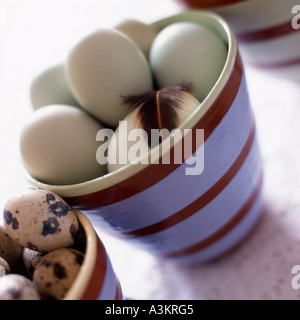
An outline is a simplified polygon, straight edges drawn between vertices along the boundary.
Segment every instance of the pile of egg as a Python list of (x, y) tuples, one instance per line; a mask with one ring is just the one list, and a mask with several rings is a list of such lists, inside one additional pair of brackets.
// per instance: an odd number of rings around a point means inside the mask
[(34, 188), (29, 188), (12, 195), (6, 202), (3, 215), (3, 225), (0, 224), (0, 300), (29, 300), (54, 299), (59, 300), (64, 298), (71, 287), (79, 272), (85, 256), (85, 240), (76, 215), (71, 207), (57, 195), (47, 190)]
[[(136, 20), (126, 20), (111, 28), (102, 28), (80, 40), (68, 53), (65, 63), (47, 70), (35, 78), (31, 87), (31, 99), (34, 111), (22, 130), (20, 142), (21, 154), (25, 168), (33, 177), (42, 182), (54, 185), (70, 185), (94, 179), (118, 168), (99, 164), (96, 158), (96, 152), (100, 143), (110, 143), (96, 141), (97, 132), (104, 128), (110, 128), (116, 133), (121, 120), (128, 118), (132, 111), (130, 105), (126, 105), (122, 97), (140, 95), (184, 82), (192, 83), (195, 97), (189, 114), (197, 108), (211, 90), (221, 73), (227, 57), (227, 47), (213, 32), (200, 24), (188, 22), (179, 22), (171, 24), (160, 31), (154, 29), (152, 25), (148, 25)], [(184, 121), (188, 115), (179, 120)]]

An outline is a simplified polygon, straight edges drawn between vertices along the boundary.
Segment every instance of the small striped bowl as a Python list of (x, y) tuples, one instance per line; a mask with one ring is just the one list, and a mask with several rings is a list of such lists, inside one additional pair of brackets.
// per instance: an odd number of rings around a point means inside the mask
[(69, 204), (84, 212), (96, 227), (111, 232), (115, 235), (139, 245), (158, 256), (185, 263), (192, 263), (211, 259), (225, 252), (240, 241), (252, 228), (260, 217), (262, 198), (262, 167), (253, 114), (250, 105), (244, 73), (234, 34), (226, 22), (219, 16), (213, 13), (204, 11), (190, 11), (153, 23), (154, 27), (160, 30), (172, 23), (182, 21), (189, 21), (203, 24), (215, 32), (228, 46), (228, 56), (222, 74), (200, 108), (196, 110), (182, 126), (181, 129), (190, 129), (196, 134), (196, 129), (204, 129), (204, 143), (200, 147), (193, 145), (193, 155), (198, 148), (204, 148), (204, 172), (200, 175), (186, 175), (187, 162), (181, 164), (154, 164), (133, 164), (94, 180), (72, 186), (54, 186), (42, 184), (27, 175), (30, 182), (37, 186), (50, 189), (64, 197)]
[[(221, 15), (230, 23), (237, 37), (242, 58), (245, 63), (269, 73), (287, 79), (294, 81), (300, 81), (300, 29), (294, 29), (292, 23), (293, 20), (297, 19), (296, 14), (291, 12), (293, 7), (300, 4), (299, 0), (197, 0), (176, 0), (192, 8), (204, 8), (212, 10)], [(298, 25), (300, 21), (298, 17)]]
[(89, 219), (81, 212), (75, 209), (75, 212), (80, 223), (85, 233), (86, 239), (86, 247), (84, 260), (80, 270), (72, 286), (63, 300), (123, 300), (122, 291), (119, 282), (114, 272), (108, 255), (102, 243), (96, 233)]

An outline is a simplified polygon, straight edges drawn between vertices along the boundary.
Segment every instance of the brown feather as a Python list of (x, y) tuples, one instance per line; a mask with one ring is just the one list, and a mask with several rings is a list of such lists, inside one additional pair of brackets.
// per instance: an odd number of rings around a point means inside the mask
[[(138, 121), (149, 136), (148, 144), (151, 148), (151, 129), (166, 129), (170, 132), (174, 129), (178, 127), (179, 119), (178, 110), (184, 110), (191, 96), (193, 96), (192, 89), (192, 85), (188, 83), (182, 83), (182, 84), (166, 87), (160, 90), (154, 91), (154, 90), (141, 95), (131, 96), (124, 96), (122, 97), (125, 104), (131, 105), (133, 110), (132, 112), (137, 115)], [(160, 143), (162, 138), (160, 137)]]

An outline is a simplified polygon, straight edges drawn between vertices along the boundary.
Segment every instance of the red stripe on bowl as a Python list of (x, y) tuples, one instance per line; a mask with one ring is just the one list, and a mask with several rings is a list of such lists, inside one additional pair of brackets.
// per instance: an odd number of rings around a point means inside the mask
[(119, 281), (117, 281), (117, 286), (116, 291), (115, 300), (123, 300), (123, 296), (121, 287)]
[[(181, 165), (173, 163), (171, 158), (171, 163), (166, 165), (161, 163), (157, 164), (151, 164), (133, 176), (110, 187), (90, 194), (73, 197), (65, 197), (65, 200), (72, 206), (84, 210), (96, 208), (112, 204), (129, 198), (143, 191), (159, 182)], [(206, 141), (221, 121), (232, 105), (238, 92), (242, 78), (243, 68), (240, 56), (238, 53), (237, 55), (233, 69), (227, 82), (210, 108), (194, 127), (193, 130), (200, 129), (204, 129), (204, 139)], [(196, 151), (196, 145), (194, 145), (191, 155)], [(169, 154), (174, 155), (174, 146)]]
[(262, 41), (271, 40), (271, 39), (287, 35), (288, 34), (299, 31), (300, 30), (293, 29), (291, 22), (291, 20), (288, 21), (279, 25), (268, 28), (255, 31), (241, 34), (237, 35), (237, 38), (238, 42), (243, 43), (255, 42)]
[(297, 57), (289, 60), (281, 61), (270, 63), (255, 63), (249, 62), (249, 66), (250, 65), (253, 67), (263, 69), (277, 69), (289, 67), (300, 64), (300, 57)]
[(137, 230), (127, 231), (122, 232), (122, 235), (126, 236), (135, 237), (142, 237), (165, 230), (177, 224), (190, 217), (196, 213), (210, 202), (228, 185), (238, 172), (243, 164), (249, 153), (254, 140), (255, 134), (255, 123), (253, 119), (251, 130), (246, 142), (243, 148), (237, 158), (225, 174), (209, 189), (197, 199), (186, 207), (165, 219), (158, 222), (149, 226)]
[(97, 300), (101, 292), (104, 282), (107, 270), (107, 256), (106, 251), (98, 236), (97, 237), (97, 248), (96, 259), (92, 274), (91, 275), (90, 279), (86, 288), (80, 300)]
[(254, 204), (260, 192), (262, 187), (263, 176), (261, 173), (259, 181), (251, 195), (242, 208), (238, 212), (229, 222), (216, 232), (209, 237), (187, 248), (174, 252), (164, 254), (164, 257), (169, 258), (174, 258), (183, 256), (195, 253), (206, 248), (219, 240), (228, 234), (247, 214), (250, 210)]
[(248, 1), (250, 0), (177, 0), (180, 2), (186, 4), (190, 7), (195, 8), (208, 8), (226, 5), (242, 2)]

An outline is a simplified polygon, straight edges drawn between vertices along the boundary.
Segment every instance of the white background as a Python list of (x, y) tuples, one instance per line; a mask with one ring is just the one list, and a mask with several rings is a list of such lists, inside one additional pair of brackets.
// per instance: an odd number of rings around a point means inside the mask
[[(213, 262), (191, 267), (181, 267), (159, 260), (120, 241), (99, 233), (106, 246), (117, 274), (122, 284), (125, 295), (137, 299), (300, 299), (300, 291), (292, 289), (291, 283), (293, 276), (291, 272), (293, 265), (300, 264), (300, 95), (300, 84), (291, 83), (245, 66), (251, 100), (256, 118), (265, 171), (265, 204), (262, 218), (257, 227), (244, 242), (230, 253)], [(182, 8), (174, 1), (111, 0), (107, 1), (91, 0), (0, 0), (0, 6), (5, 12), (5, 27), (0, 30), (0, 209), (4, 206), (6, 200), (12, 193), (28, 185), (23, 176), (18, 147), (19, 135), (23, 124), (32, 111), (29, 99), (29, 88), (32, 78), (46, 68), (63, 61), (71, 45), (86, 34), (100, 27), (112, 25), (124, 18), (136, 18), (148, 23), (178, 13)]]

